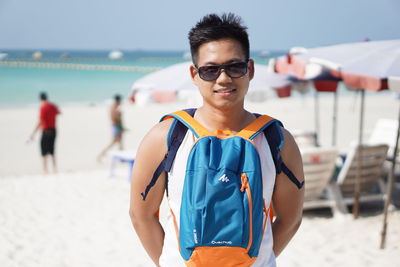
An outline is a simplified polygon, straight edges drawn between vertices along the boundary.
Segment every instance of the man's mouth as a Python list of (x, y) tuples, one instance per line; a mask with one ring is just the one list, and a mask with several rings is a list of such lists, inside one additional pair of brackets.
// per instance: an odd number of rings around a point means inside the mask
[(214, 90), (214, 93), (221, 94), (228, 94), (232, 93), (236, 91), (236, 89), (226, 88), (227, 89), (222, 89)]

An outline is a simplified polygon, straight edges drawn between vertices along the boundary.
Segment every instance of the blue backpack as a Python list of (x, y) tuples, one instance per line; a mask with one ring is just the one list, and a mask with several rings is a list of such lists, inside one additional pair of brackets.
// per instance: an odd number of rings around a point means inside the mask
[(270, 147), (278, 174), (285, 169), (280, 158), (280, 152), (283, 142), (283, 138), (280, 127), (280, 122), (266, 115), (256, 115), (257, 119), (237, 134), (228, 136), (210, 133), (193, 118), (195, 109), (166, 114), (162, 119), (175, 118), (168, 135), (168, 153), (157, 169), (150, 183), (142, 194), (144, 200), (162, 171), (170, 170), (177, 151), (186, 133), (187, 129), (191, 130), (197, 139), (190, 152), (187, 163), (180, 210), (179, 239), (180, 254), (188, 266), (250, 266), (257, 258), (267, 219), (271, 214), (272, 209), (266, 206), (263, 197), (263, 188), (260, 158), (253, 140), (259, 133), (264, 132)]

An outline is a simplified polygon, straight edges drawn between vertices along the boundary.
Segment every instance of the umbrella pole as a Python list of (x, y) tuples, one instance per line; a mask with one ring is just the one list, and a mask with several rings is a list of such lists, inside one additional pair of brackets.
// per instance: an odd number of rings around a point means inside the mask
[(359, 210), (360, 188), (360, 174), (362, 167), (362, 148), (363, 136), (364, 110), (365, 94), (365, 90), (361, 88), (361, 100), (359, 128), (358, 149), (359, 154), (358, 157), (356, 175), (354, 198), (353, 210), (352, 210), (354, 219), (358, 218), (359, 214)]
[(383, 225), (381, 235), (381, 241), (380, 248), (383, 249), (385, 248), (386, 242), (387, 223), (388, 211), (390, 205), (393, 187), (394, 180), (394, 176), (396, 161), (399, 142), (400, 132), (400, 108), (399, 110), (399, 116), (398, 120), (399, 124), (395, 143), (395, 147), (393, 153), (391, 170), (389, 174), (389, 177), (387, 185), (387, 193), (385, 201)]
[(317, 148), (319, 145), (319, 135), (320, 125), (319, 108), (319, 92), (317, 91), (315, 91), (314, 98), (314, 108), (315, 126), (314, 140), (314, 144)]
[(337, 130), (337, 104), (338, 96), (337, 89), (334, 93), (334, 102), (333, 117), (332, 134), (332, 146), (334, 147), (336, 146)]

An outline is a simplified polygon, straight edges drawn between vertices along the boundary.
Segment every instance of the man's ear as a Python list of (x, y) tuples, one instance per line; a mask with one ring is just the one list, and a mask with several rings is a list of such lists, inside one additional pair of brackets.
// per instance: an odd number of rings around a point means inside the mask
[(252, 80), (254, 76), (255, 70), (254, 65), (254, 61), (253, 59), (249, 59), (248, 65), (249, 79)]
[(192, 81), (196, 86), (197, 84), (196, 74), (197, 76), (198, 74), (194, 65), (191, 65), (190, 68), (190, 73)]

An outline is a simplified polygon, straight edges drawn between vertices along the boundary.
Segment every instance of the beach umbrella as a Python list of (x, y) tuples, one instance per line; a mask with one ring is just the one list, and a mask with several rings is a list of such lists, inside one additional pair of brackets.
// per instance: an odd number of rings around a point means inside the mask
[(400, 40), (390, 40), (388, 41), (373, 41), (343, 44), (309, 49), (297, 54), (290, 54), (285, 58), (278, 58), (276, 66), (278, 72), (291, 74), (300, 79), (306, 79), (318, 75), (321, 70), (328, 70), (333, 75), (341, 79), (348, 87), (358, 89), (365, 89), (375, 91), (387, 89), (389, 82), (397, 77), (400, 67)]
[[(131, 88), (130, 99), (136, 95), (142, 93), (149, 95), (156, 102), (163, 102), (162, 99), (157, 99), (158, 96), (162, 95), (167, 101), (165, 102), (173, 101), (177, 93), (182, 92), (197, 92), (198, 90), (192, 81), (189, 72), (189, 68), (192, 63), (191, 61), (175, 64), (155, 72), (149, 74), (135, 81)], [(272, 87), (282, 87), (290, 84), (291, 82), (286, 75), (281, 75), (274, 73), (268, 73), (267, 70), (268, 67), (260, 64), (255, 64), (255, 74), (249, 85), (249, 92), (247, 98), (251, 100), (261, 101), (265, 100), (270, 92), (272, 95)]]
[[(390, 40), (386, 41), (376, 41), (344, 44), (310, 49), (304, 53), (297, 55), (289, 55), (287, 60), (280, 59), (280, 63), (276, 67), (285, 73), (289, 73), (300, 79), (305, 77), (310, 74), (310, 70), (314, 65), (319, 65), (323, 68), (328, 69), (332, 75), (342, 80), (348, 87), (361, 90), (362, 100), (360, 115), (360, 126), (358, 142), (360, 146), (362, 143), (364, 112), (364, 104), (365, 90), (379, 91), (380, 90), (389, 89), (400, 92), (400, 40)], [(382, 232), (381, 247), (383, 249), (385, 241), (387, 222), (387, 211), (391, 200), (391, 196), (394, 177), (394, 166), (395, 162), (393, 159), (392, 164), (392, 169), (389, 176), (388, 187), (388, 196), (385, 201), (384, 218), (384, 224)], [(353, 209), (354, 216), (358, 217), (359, 197), (359, 185), (356, 181), (355, 190), (355, 203)], [(393, 158), (395, 159), (396, 150), (398, 146), (398, 138), (397, 136), (395, 153)]]
[[(278, 97), (289, 97), (292, 90), (299, 92), (302, 94), (314, 89), (315, 90), (314, 97), (314, 118), (315, 130), (314, 134), (315, 146), (319, 145), (318, 139), (319, 135), (320, 116), (319, 107), (319, 93), (324, 92), (333, 92), (334, 96), (332, 134), (332, 146), (336, 146), (337, 118), (337, 92), (338, 82), (340, 79), (331, 75), (328, 69), (322, 67), (321, 65), (315, 64), (307, 66), (307, 75), (303, 75), (300, 79), (285, 69), (280, 69), (280, 68), (284, 62), (285, 66), (291, 64), (291, 53), (286, 56), (275, 59), (271, 59), (269, 63), (269, 70), (272, 70), (277, 73), (281, 73), (289, 76), (289, 78), (293, 83), (283, 88), (276, 88)], [(296, 54), (299, 50), (304, 54), (305, 48), (300, 49), (295, 47)]]

